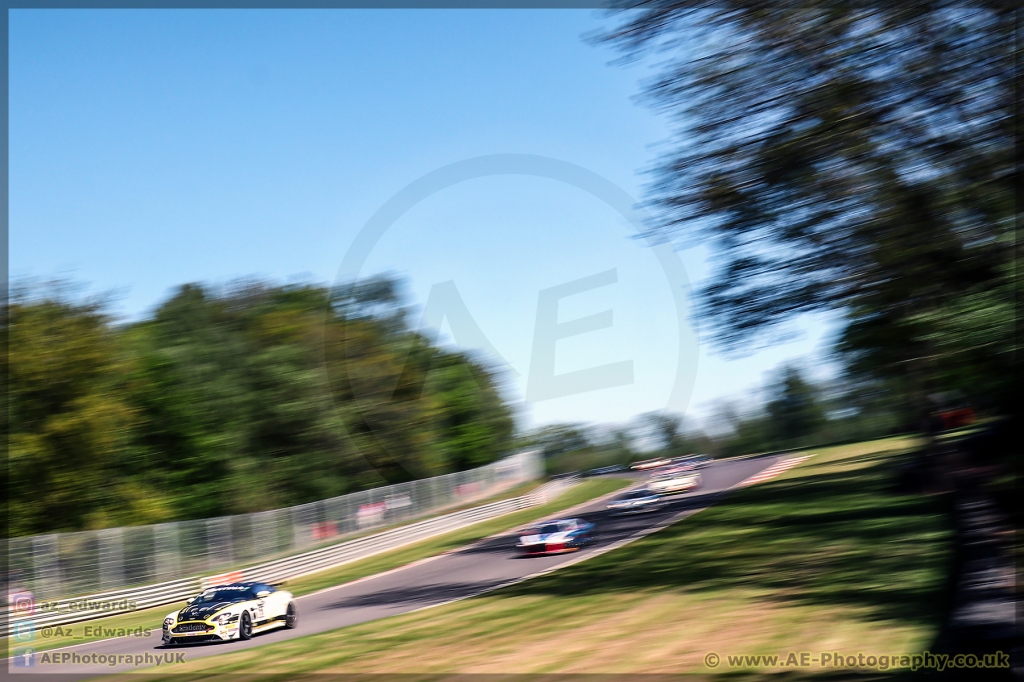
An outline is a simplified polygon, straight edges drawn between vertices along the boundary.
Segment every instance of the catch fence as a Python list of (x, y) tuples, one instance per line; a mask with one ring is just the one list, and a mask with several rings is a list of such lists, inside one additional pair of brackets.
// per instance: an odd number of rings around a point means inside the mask
[(215, 573), (338, 542), (386, 526), (398, 524), (494, 494), (543, 475), (543, 464), (537, 452), (524, 452), (477, 469), (368, 490), (301, 505), (255, 513), (150, 525), (14, 538), (7, 541), (8, 557), (7, 594), (30, 591), (37, 600), (50, 600), (175, 580), (181, 577)]

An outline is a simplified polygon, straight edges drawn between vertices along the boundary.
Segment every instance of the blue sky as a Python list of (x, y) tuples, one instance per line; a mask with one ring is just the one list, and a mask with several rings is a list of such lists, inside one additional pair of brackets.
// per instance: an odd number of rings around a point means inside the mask
[[(573, 164), (608, 180), (635, 198), (643, 197), (644, 174), (668, 133), (664, 120), (635, 102), (644, 66), (611, 66), (616, 54), (581, 37), (608, 24), (590, 10), (89, 11), (12, 10), (10, 16), (10, 268), (12, 279), (70, 277), (97, 291), (116, 291), (118, 312), (127, 317), (143, 315), (186, 281), (222, 283), (252, 275), (283, 281), (333, 282), (356, 235), (380, 207), (411, 182), (449, 164), (490, 154), (530, 154)], [(670, 408), (703, 419), (719, 398), (749, 400), (767, 372), (789, 359), (815, 364), (826, 346), (826, 325), (803, 319), (797, 340), (730, 361), (698, 336), (689, 317), (681, 335), (670, 281), (654, 252), (630, 236), (632, 226), (605, 201), (564, 182), (536, 176), (498, 175), (468, 179), (424, 198), (395, 221), (365, 260), (361, 273), (393, 272), (408, 279), (410, 297), (422, 307), (435, 285), (450, 281), (488, 344), (515, 372), (507, 377), (509, 396), (522, 403), (537, 352), (537, 303), (543, 291), (614, 269), (616, 282), (562, 298), (556, 310), (559, 323), (612, 311), (611, 324), (556, 341), (555, 374), (631, 362), (632, 382), (519, 405), (524, 426), (560, 421), (622, 422), (641, 412)], [(695, 248), (674, 254), (691, 285), (707, 276), (707, 249)], [(442, 325), (444, 343), (479, 346), (459, 318)]]

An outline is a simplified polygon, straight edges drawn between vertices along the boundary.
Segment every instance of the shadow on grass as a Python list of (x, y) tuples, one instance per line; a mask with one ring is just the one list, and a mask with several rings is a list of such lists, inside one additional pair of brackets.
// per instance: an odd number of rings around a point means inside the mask
[(921, 625), (937, 625), (941, 617), (950, 553), (951, 533), (942, 500), (894, 493), (892, 482), (899, 459), (890, 452), (856, 458), (863, 466), (859, 470), (814, 474), (755, 486), (719, 499), (715, 506), (688, 521), (671, 526), (657, 534), (570, 569), (502, 590), (499, 595), (582, 595), (653, 588), (695, 591), (753, 588), (774, 602), (857, 608), (869, 618)]

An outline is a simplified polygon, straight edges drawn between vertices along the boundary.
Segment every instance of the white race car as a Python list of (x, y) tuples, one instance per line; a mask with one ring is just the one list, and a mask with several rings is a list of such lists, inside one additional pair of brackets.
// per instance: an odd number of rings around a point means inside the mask
[(165, 645), (210, 641), (248, 640), (255, 634), (279, 627), (294, 628), (297, 623), (297, 612), (291, 593), (268, 584), (255, 582), (241, 582), (233, 584), (211, 587), (189, 601), (184, 608), (168, 615), (163, 622), (162, 638)]
[(672, 463), (672, 459), (663, 457), (661, 458), (649, 459), (633, 463), (630, 468), (633, 470), (641, 470), (639, 471), (658, 468)]
[(661, 495), (644, 487), (627, 491), (609, 502), (606, 507), (612, 514), (624, 514), (639, 513), (659, 510), (666, 504)]
[(667, 494), (680, 493), (695, 489), (701, 485), (701, 476), (693, 467), (679, 467), (654, 475), (647, 484), (647, 489), (652, 492), (664, 495)]

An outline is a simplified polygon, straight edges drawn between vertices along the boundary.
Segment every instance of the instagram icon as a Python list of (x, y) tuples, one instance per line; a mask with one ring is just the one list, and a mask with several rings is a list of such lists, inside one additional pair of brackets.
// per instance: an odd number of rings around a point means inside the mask
[(19, 592), (10, 594), (9, 599), (12, 610), (12, 617), (18, 617), (31, 616), (34, 612), (34, 600), (32, 592)]

